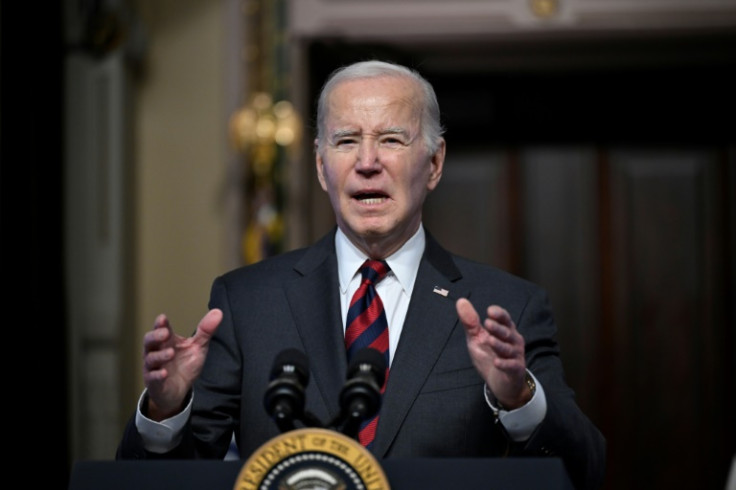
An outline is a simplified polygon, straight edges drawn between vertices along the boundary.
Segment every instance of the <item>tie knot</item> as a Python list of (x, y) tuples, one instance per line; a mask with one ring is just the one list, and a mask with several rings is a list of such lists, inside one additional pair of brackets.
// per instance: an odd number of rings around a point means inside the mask
[(363, 282), (367, 281), (375, 285), (382, 279), (383, 279), (390, 270), (390, 268), (384, 260), (373, 260), (367, 259), (361, 267), (361, 271)]

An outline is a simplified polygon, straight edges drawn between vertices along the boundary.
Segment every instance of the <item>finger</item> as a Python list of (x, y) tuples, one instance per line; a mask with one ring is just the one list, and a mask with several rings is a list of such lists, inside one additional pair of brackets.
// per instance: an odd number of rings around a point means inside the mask
[(507, 310), (497, 305), (492, 305), (487, 308), (486, 313), (487, 317), (509, 328), (515, 328), (514, 322), (511, 317)]
[[(487, 318), (484, 323), (484, 328), (490, 335), (493, 341), (492, 344), (494, 349), (498, 350), (501, 355), (514, 355), (520, 351), (523, 356), (525, 342), (523, 336), (517, 331), (500, 324)], [(510, 350), (510, 354), (505, 353)]]
[(160, 368), (166, 363), (173, 359), (175, 351), (173, 348), (166, 348), (164, 349), (151, 351), (147, 353), (144, 357), (144, 368), (147, 370), (152, 371)]
[(221, 322), (223, 317), (223, 312), (219, 309), (215, 308), (208, 311), (200, 321), (197, 328), (194, 341), (201, 345), (206, 345), (214, 334)]
[(166, 369), (158, 369), (156, 370), (148, 371), (144, 371), (143, 376), (144, 384), (147, 388), (151, 389), (153, 387), (153, 383), (159, 383), (166, 379), (168, 373)]
[(459, 319), (464, 325), (468, 331), (468, 333), (474, 333), (482, 328), (480, 321), (480, 318), (477, 312), (470, 302), (470, 301), (465, 298), (459, 298), (456, 303), (456, 308)]
[(517, 333), (507, 326), (491, 319), (486, 318), (483, 323), (484, 329), (495, 338), (505, 342), (513, 343), (515, 340), (514, 334)]
[(518, 344), (503, 341), (493, 336), (490, 341), (491, 348), (497, 357), (508, 359), (520, 359), (523, 355), (523, 351)]
[(143, 351), (145, 356), (150, 352), (161, 350), (167, 346), (167, 342), (169, 342), (171, 337), (171, 332), (169, 328), (157, 328), (146, 333), (143, 340)]
[(170, 326), (168, 318), (165, 314), (159, 314), (156, 318), (154, 322), (154, 330), (160, 328), (170, 328)]
[(487, 317), (484, 323), (484, 327), (493, 335), (505, 341), (516, 343), (522, 340), (508, 311), (501, 307), (496, 305), (490, 305), (486, 311)]
[(162, 341), (168, 338), (171, 332), (171, 327), (168, 319), (165, 314), (159, 314), (156, 318), (154, 322), (153, 329), (148, 332), (147, 337), (151, 340), (157, 340)]

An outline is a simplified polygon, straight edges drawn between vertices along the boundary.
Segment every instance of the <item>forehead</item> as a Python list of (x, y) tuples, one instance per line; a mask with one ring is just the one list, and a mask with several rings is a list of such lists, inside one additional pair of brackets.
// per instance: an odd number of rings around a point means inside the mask
[(387, 77), (372, 78), (343, 81), (334, 88), (328, 99), (327, 122), (329, 126), (336, 125), (370, 123), (376, 124), (395, 123), (401, 122), (407, 124), (413, 121), (419, 122), (418, 116), (421, 110), (421, 101), (419, 88), (416, 82), (406, 77)]

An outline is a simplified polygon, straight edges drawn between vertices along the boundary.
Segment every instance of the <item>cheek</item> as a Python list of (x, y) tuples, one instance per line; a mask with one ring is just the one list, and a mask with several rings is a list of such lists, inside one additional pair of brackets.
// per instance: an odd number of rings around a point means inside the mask
[(331, 170), (324, 166), (322, 169), (320, 181), (323, 189), (332, 197), (337, 194), (340, 187), (340, 175), (333, 169)]
[(418, 197), (422, 196), (428, 192), (429, 180), (429, 172), (425, 170), (414, 172), (412, 175), (408, 176), (410, 183), (410, 191), (413, 197)]

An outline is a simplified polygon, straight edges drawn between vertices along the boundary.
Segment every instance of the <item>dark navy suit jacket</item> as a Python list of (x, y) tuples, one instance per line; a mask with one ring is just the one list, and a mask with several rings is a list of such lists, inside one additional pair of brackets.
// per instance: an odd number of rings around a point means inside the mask
[[(564, 380), (554, 324), (545, 291), (529, 282), (492, 267), (456, 256), (443, 249), (428, 232), (426, 246), (383, 399), (373, 452), (377, 458), (447, 457), (491, 457), (513, 455), (561, 457), (577, 488), (596, 488), (601, 485), (605, 464), (605, 439), (575, 403), (573, 392)], [(274, 359), (283, 350), (292, 346), (307, 353), (310, 377), (306, 390), (306, 410), (327, 423), (339, 413), (339, 393), (345, 382), (347, 368), (333, 231), (314, 245), (226, 273), (213, 282), (209, 307), (222, 309), (225, 317), (211, 342), (206, 364), (194, 387), (193, 412), (181, 446), (167, 455), (153, 455), (144, 450), (132, 417), (118, 449), (117, 458), (223, 458), (234, 433), (243, 459), (280, 432), (264, 408), (263, 400)], [(506, 308), (526, 342), (526, 365), (544, 388), (547, 401), (547, 416), (525, 443), (512, 443), (484, 399), (483, 382), (469, 358), (464, 331), (456, 313), (455, 300), (466, 296), (480, 313), (493, 303)], [(433, 291), (435, 286), (448, 291), (447, 297)]]

